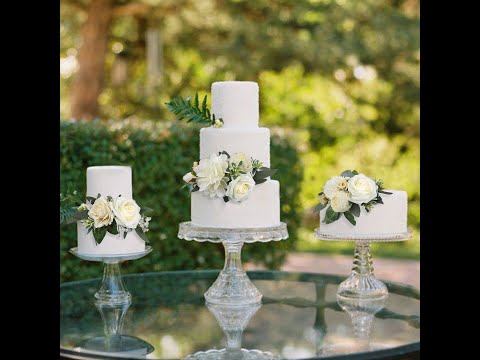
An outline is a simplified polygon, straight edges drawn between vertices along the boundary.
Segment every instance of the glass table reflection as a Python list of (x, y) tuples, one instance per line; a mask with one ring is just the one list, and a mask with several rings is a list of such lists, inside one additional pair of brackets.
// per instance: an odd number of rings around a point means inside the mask
[(263, 295), (262, 304), (243, 307), (220, 307), (206, 304), (203, 295), (218, 275), (218, 271), (179, 271), (125, 275), (124, 280), (132, 296), (132, 303), (122, 309), (103, 309), (95, 305), (93, 296), (101, 279), (65, 283), (61, 285), (60, 334), (60, 353), (64, 358), (85, 359), (176, 359), (201, 360), (297, 359), (318, 358), (343, 359), (418, 358), (420, 345), (420, 293), (413, 287), (386, 282), (390, 296), (384, 304), (370, 303), (347, 304), (337, 299), (337, 289), (344, 276), (266, 271), (254, 271), (247, 274)]

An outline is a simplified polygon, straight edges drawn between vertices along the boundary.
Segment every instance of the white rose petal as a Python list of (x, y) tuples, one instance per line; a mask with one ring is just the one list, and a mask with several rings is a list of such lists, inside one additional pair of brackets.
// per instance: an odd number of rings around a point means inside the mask
[(326, 197), (330, 199), (331, 199), (333, 195), (336, 191), (343, 190), (347, 190), (348, 184), (348, 182), (346, 178), (341, 176), (334, 176), (328, 180), (324, 186), (323, 191)]
[(374, 180), (362, 174), (359, 174), (352, 177), (349, 181), (348, 186), (348, 190), (350, 194), (350, 201), (357, 204), (367, 203), (372, 200), (377, 196), (378, 187)]
[(110, 225), (113, 221), (114, 215), (106, 198), (102, 197), (96, 199), (94, 203), (89, 210), (88, 215), (94, 222), (94, 227), (97, 228)]
[(190, 172), (188, 173), (183, 176), (183, 180), (188, 183), (193, 179), (196, 177)]
[(129, 199), (122, 197), (118, 197), (112, 201), (112, 209), (115, 216), (117, 224), (125, 227), (131, 229), (135, 229), (137, 226), (141, 218), (140, 211), (141, 209), (133, 199)]
[(200, 163), (193, 169), (197, 175), (197, 185), (200, 191), (206, 195), (212, 197), (223, 197), (227, 188), (227, 184), (228, 178), (224, 175), (228, 167), (228, 157), (224, 154), (218, 155), (212, 154), (209, 158), (200, 160)]
[(227, 190), (226, 195), (231, 199), (238, 202), (245, 200), (254, 188), (256, 183), (250, 174), (242, 174), (230, 182)]
[(349, 201), (349, 195), (347, 192), (343, 191), (337, 191), (332, 194), (331, 203), (330, 205), (333, 211), (338, 212), (344, 212), (350, 209), (351, 205)]
[(234, 164), (237, 165), (241, 162), (243, 163), (242, 164), (240, 168), (246, 173), (250, 173), (251, 172), (253, 168), (251, 158), (246, 154), (242, 152), (237, 152), (231, 156), (229, 160), (230, 164)]

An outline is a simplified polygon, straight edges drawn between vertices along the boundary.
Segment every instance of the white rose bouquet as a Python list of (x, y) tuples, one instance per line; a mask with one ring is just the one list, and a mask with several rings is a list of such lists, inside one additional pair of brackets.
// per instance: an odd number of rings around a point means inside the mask
[(315, 211), (318, 212), (328, 206), (323, 222), (327, 224), (331, 223), (339, 219), (343, 214), (351, 224), (355, 226), (356, 222), (355, 217), (360, 217), (360, 206), (363, 206), (368, 213), (374, 205), (384, 203), (379, 193), (390, 195), (391, 193), (384, 191), (382, 180), (375, 180), (357, 172), (356, 170), (346, 170), (339, 176), (335, 176), (329, 179), (323, 187), (323, 191), (318, 194), (320, 197), (320, 203), (315, 207)]
[(231, 156), (225, 151), (223, 151), (194, 163), (190, 172), (184, 175), (183, 179), (189, 187), (191, 192), (200, 191), (205, 195), (212, 198), (221, 197), (226, 202), (230, 201), (241, 202), (247, 199), (249, 195), (253, 190), (255, 186), (266, 181), (268, 177), (275, 173), (276, 169), (272, 169), (263, 166), (261, 162), (252, 158), (243, 152), (237, 152)]
[(96, 242), (100, 243), (108, 232), (115, 236), (122, 231), (124, 239), (130, 231), (135, 231), (142, 240), (148, 242), (145, 233), (149, 230), (148, 226), (151, 218), (146, 214), (152, 210), (147, 208), (142, 208), (132, 199), (128, 199), (121, 196), (114, 198), (110, 196), (105, 197), (98, 194), (97, 198), (87, 196), (86, 202), (77, 207), (72, 209), (70, 218), (63, 222), (70, 223), (80, 221), (87, 229), (88, 233), (92, 232)]

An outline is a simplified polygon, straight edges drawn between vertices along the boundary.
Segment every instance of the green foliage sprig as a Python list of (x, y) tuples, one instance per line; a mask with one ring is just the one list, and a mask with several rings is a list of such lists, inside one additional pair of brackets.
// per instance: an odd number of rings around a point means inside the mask
[(185, 99), (180, 96), (174, 97), (169, 103), (165, 103), (167, 109), (176, 115), (179, 115), (178, 120), (188, 119), (186, 123), (191, 122), (202, 124), (206, 124), (211, 125), (215, 127), (223, 127), (223, 119), (216, 119), (215, 114), (211, 114), (211, 113), (207, 106), (207, 94), (203, 99), (201, 106), (199, 100), (198, 93), (196, 93), (194, 98), (194, 102), (192, 105), (190, 96)]

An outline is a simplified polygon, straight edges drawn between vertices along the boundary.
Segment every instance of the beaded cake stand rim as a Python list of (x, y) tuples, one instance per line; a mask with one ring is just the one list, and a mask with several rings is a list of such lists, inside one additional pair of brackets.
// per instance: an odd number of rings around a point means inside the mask
[[(212, 355), (218, 355), (223, 354), (227, 352), (227, 348), (222, 348), (220, 349), (210, 349), (203, 351), (198, 351), (192, 354), (187, 355), (184, 359), (190, 359)], [(276, 357), (272, 353), (268, 351), (264, 351), (256, 349), (248, 349), (242, 348), (238, 350), (241, 350), (242, 352), (246, 352), (249, 354), (255, 354), (259, 356), (262, 356), (274, 358)]]
[(144, 250), (142, 251), (132, 253), (120, 254), (86, 254), (78, 253), (78, 247), (74, 247), (69, 250), (70, 253), (83, 260), (90, 261), (102, 262), (109, 261), (122, 261), (133, 260), (138, 259), (148, 254), (152, 251), (152, 246), (146, 245)]
[(336, 234), (330, 234), (322, 233), (319, 228), (314, 229), (314, 234), (317, 239), (327, 241), (358, 241), (381, 242), (395, 242), (404, 241), (408, 240), (412, 238), (413, 232), (411, 228), (407, 228), (407, 232), (398, 233), (382, 234), (375, 233), (367, 234), (359, 236), (359, 235), (344, 234), (340, 233)]
[(220, 243), (227, 241), (230, 242), (236, 242), (240, 241), (246, 243), (262, 242), (279, 241), (288, 239), (289, 235), (286, 223), (282, 222), (278, 225), (262, 228), (214, 228), (195, 225), (190, 221), (186, 221), (179, 224), (178, 238), (189, 241)]

